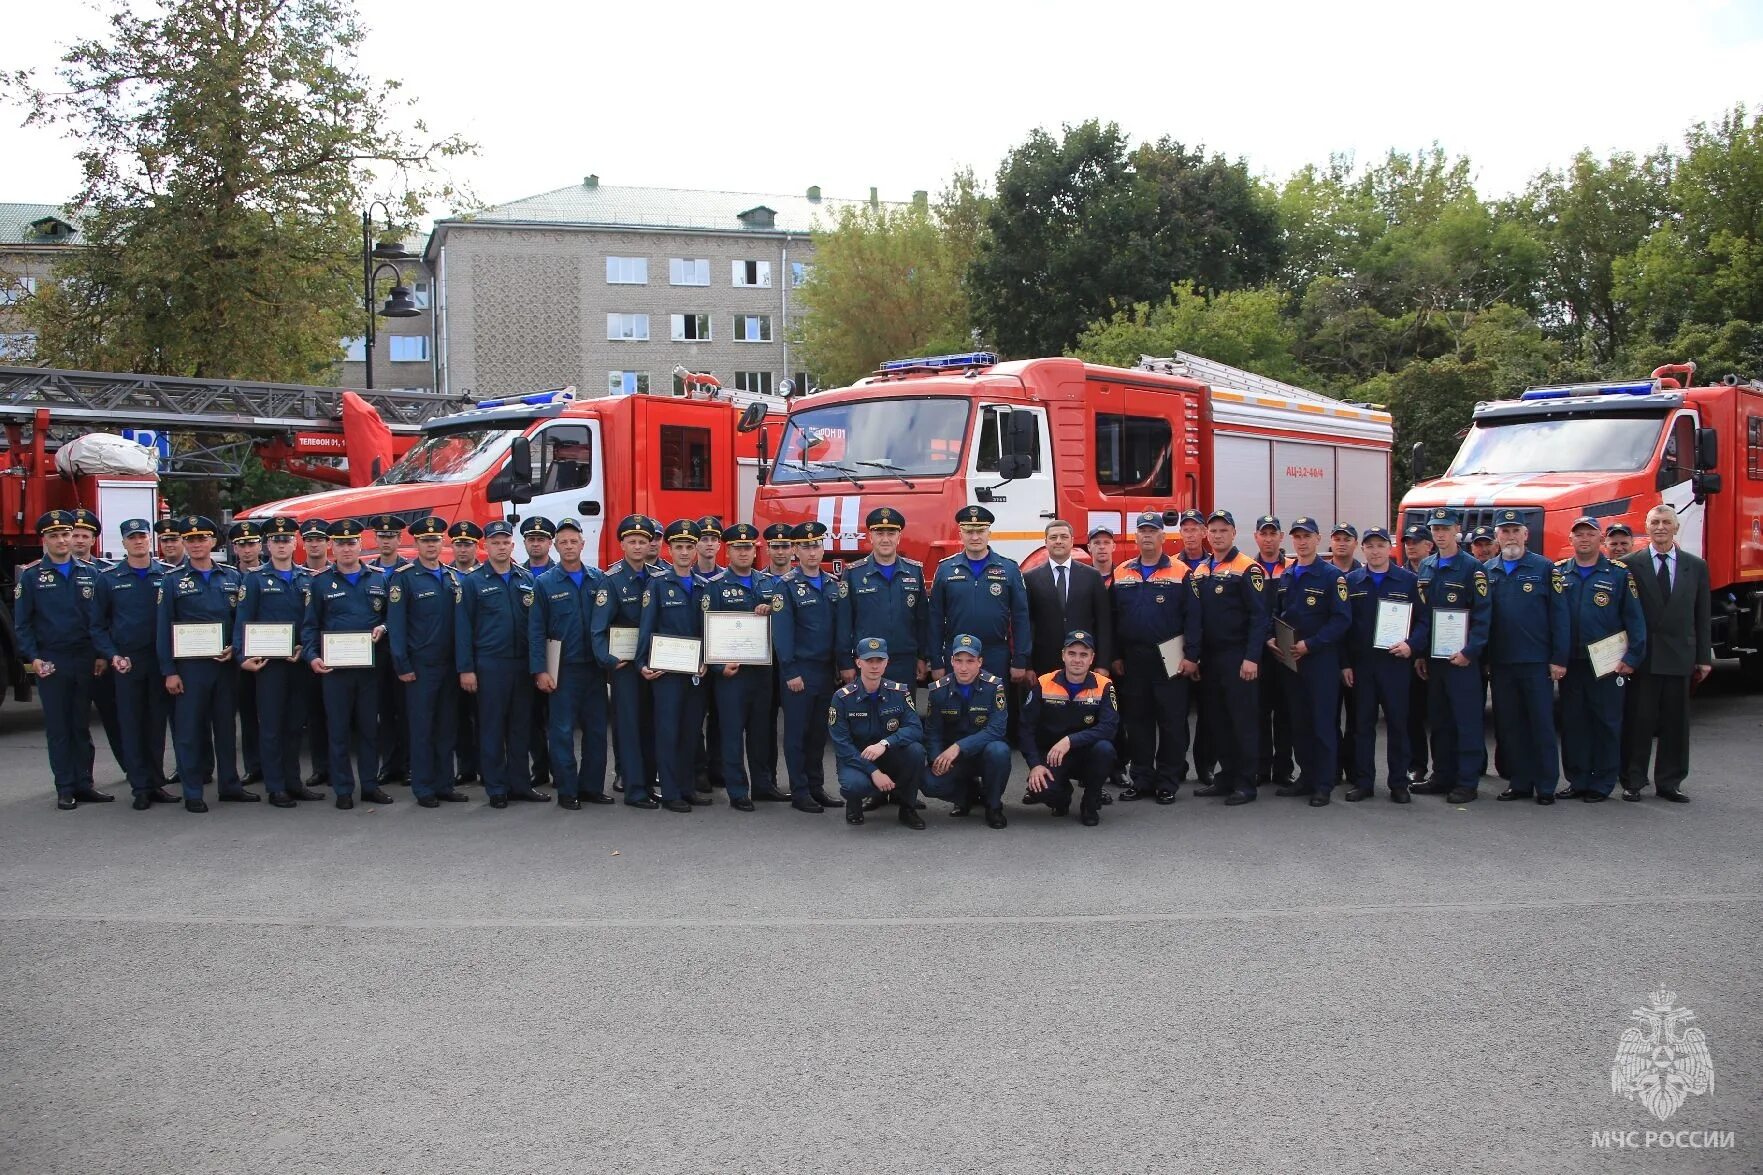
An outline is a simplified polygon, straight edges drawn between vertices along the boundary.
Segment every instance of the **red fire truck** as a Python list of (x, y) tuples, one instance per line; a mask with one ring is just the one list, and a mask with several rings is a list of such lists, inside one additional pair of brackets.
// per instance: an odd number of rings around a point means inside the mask
[(1037, 561), (1047, 520), (1064, 517), (1084, 535), (1098, 525), (1128, 535), (1139, 511), (1228, 508), (1246, 533), (1263, 513), (1382, 524), (1389, 518), (1392, 429), (1387, 412), (1340, 401), (1181, 352), (1169, 359), (1146, 358), (1131, 371), (1059, 357), (1004, 363), (984, 352), (891, 362), (852, 387), (823, 392), (793, 403), (768, 480), (754, 504), (755, 525), (819, 520), (828, 526), (831, 556), (847, 560), (867, 552), (864, 518), (873, 505), (891, 504), (908, 518), (901, 549), (931, 566), (959, 548), (954, 514), (967, 503), (982, 502), (994, 513), (993, 544), (1009, 557)]
[(1716, 656), (1741, 657), (1750, 676), (1763, 682), (1763, 447), (1763, 382), (1731, 376), (1714, 385), (1692, 386), (1697, 366), (1684, 362), (1660, 367), (1643, 380), (1531, 388), (1515, 399), (1480, 403), (1458, 453), (1442, 476), (1415, 486), (1402, 500), (1403, 523), (1423, 520), (1425, 510), (1442, 505), (1462, 511), (1465, 528), (1492, 523), (1494, 508), (1518, 508), (1530, 529), (1530, 547), (1556, 560), (1571, 553), (1569, 530), (1574, 518), (1592, 514), (1604, 523), (1627, 522), (1644, 545), (1646, 512), (1663, 502), (1678, 512), (1682, 547), (1707, 559), (1713, 591), (1713, 634)]

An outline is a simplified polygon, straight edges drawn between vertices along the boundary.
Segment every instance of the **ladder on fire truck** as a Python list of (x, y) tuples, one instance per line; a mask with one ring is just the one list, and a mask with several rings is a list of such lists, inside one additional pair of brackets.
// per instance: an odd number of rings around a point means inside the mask
[[(39, 421), (46, 421), (50, 448), (92, 431), (147, 430), (185, 438), (162, 461), (161, 476), (189, 478), (230, 478), (242, 476), (246, 456), (255, 448), (280, 441), (289, 446), (302, 434), (342, 434), (342, 396), (350, 390), (373, 407), (393, 434), (415, 435), (425, 421), (469, 406), (466, 402), (430, 391), (388, 389), (364, 390), (291, 384), (0, 366), (0, 424), (26, 438)], [(15, 441), (0, 438), (0, 449)]]

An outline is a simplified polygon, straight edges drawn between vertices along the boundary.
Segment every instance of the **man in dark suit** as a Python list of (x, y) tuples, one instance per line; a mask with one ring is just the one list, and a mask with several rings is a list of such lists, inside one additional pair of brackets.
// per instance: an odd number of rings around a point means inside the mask
[(1073, 560), (1074, 530), (1069, 522), (1057, 519), (1049, 523), (1044, 532), (1048, 561), (1025, 574), (1032, 634), (1031, 663), (1036, 677), (1063, 668), (1062, 647), (1066, 633), (1082, 629), (1097, 635), (1096, 664), (1110, 665), (1114, 656), (1112, 615), (1106, 584), (1094, 567)]
[(1633, 577), (1645, 615), (1647, 637), (1645, 657), (1631, 679), (1624, 729), (1628, 752), (1622, 780), (1625, 800), (1638, 801), (1646, 783), (1649, 763), (1653, 761), (1653, 782), (1658, 795), (1672, 802), (1687, 803), (1690, 798), (1680, 790), (1689, 766), (1688, 699), (1690, 685), (1706, 678), (1712, 671), (1710, 620), (1710, 582), (1706, 562), (1677, 546), (1678, 518), (1674, 508), (1663, 504), (1650, 510), (1645, 521), (1650, 544), (1623, 559)]

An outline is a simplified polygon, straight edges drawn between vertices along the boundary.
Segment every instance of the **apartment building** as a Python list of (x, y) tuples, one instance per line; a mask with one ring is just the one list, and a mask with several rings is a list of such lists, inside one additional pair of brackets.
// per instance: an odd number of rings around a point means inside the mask
[[(401, 242), (410, 259), (386, 263), (396, 266), (420, 313), (410, 317), (378, 317), (392, 283), (390, 270), (381, 271), (373, 306), (376, 315), (372, 385), (377, 389), (432, 390), (436, 385), (437, 360), (433, 305), (433, 278), (422, 256), (429, 240), (426, 234), (414, 234)], [(343, 359), (336, 382), (338, 386), (361, 389), (367, 387), (366, 333), (342, 339)], [(358, 307), (357, 318), (365, 332), (367, 310)]]
[(812, 265), (811, 230), (832, 225), (840, 209), (878, 202), (825, 198), (816, 186), (798, 196), (604, 185), (592, 174), (581, 183), (498, 206), (469, 217), (436, 221), (422, 258), (434, 276), (439, 389), (453, 396), (487, 398), (573, 384), (582, 396), (676, 391), (676, 369), (712, 373), (727, 387), (777, 395), (787, 378), (801, 384), (812, 379), (791, 351), (792, 295)]
[(25, 325), (18, 308), (50, 279), (57, 258), (78, 245), (80, 236), (74, 216), (59, 206), (46, 204), (0, 203), (0, 364), (30, 364), (36, 359), (36, 334)]

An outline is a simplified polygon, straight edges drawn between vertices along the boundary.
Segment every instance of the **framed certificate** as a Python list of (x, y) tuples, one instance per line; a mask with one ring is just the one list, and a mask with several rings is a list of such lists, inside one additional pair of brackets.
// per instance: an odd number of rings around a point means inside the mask
[(1431, 657), (1437, 659), (1448, 659), (1462, 652), (1467, 645), (1469, 612), (1463, 609), (1435, 609), (1432, 616), (1432, 632)]
[(768, 665), (772, 663), (770, 616), (747, 612), (711, 612), (704, 613), (704, 656), (706, 661), (713, 664)]
[(1297, 641), (1294, 627), (1282, 619), (1276, 619), (1274, 623), (1274, 636), (1276, 647), (1276, 657), (1289, 668), (1296, 671), (1298, 664), (1295, 648)]
[(613, 626), (608, 629), (609, 652), (615, 661), (634, 661), (637, 653), (639, 628), (632, 626)]
[(648, 668), (652, 670), (693, 675), (699, 674), (703, 663), (702, 651), (703, 641), (697, 638), (685, 638), (661, 635), (651, 637)]
[(182, 622), (172, 624), (173, 659), (217, 658), (225, 651), (224, 628), (221, 622)]
[(327, 667), (338, 669), (372, 668), (374, 664), (374, 652), (371, 632), (324, 632), (322, 636), (321, 658)]
[(562, 660), (563, 642), (559, 639), (548, 639), (546, 643), (546, 673), (551, 677), (554, 684), (559, 683)]
[(1628, 649), (1627, 633), (1620, 631), (1587, 645), (1587, 651), (1595, 677), (1601, 678), (1613, 674), (1621, 663)]
[(1185, 659), (1185, 635), (1178, 635), (1160, 643), (1158, 648), (1167, 677), (1174, 678), (1180, 674), (1181, 663)]
[(294, 624), (287, 623), (250, 622), (243, 625), (242, 652), (248, 658), (285, 659), (294, 655)]
[(1378, 602), (1373, 645), (1378, 649), (1386, 650), (1406, 641), (1410, 633), (1413, 605), (1407, 601), (1383, 600)]

